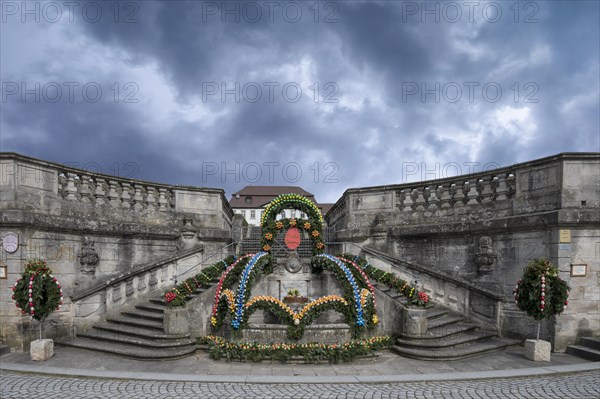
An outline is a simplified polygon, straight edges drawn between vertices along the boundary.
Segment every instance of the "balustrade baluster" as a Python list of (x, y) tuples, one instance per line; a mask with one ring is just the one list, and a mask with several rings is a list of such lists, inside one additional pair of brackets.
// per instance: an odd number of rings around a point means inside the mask
[(162, 212), (168, 211), (167, 205), (168, 205), (167, 193), (167, 189), (163, 188), (158, 188), (159, 194), (158, 202), (159, 206), (159, 211), (164, 211)]
[(144, 197), (143, 193), (144, 187), (136, 184), (134, 187), (135, 187), (134, 201), (134, 210), (139, 211), (143, 210), (144, 206)]
[(109, 187), (108, 198), (111, 206), (116, 208), (120, 207), (121, 203), (119, 191), (119, 185), (117, 181), (113, 180), (109, 180)]
[(106, 195), (105, 188), (106, 182), (105, 180), (100, 178), (96, 178), (95, 190), (94, 193), (96, 200), (96, 204), (98, 205), (102, 205), (106, 203), (106, 198), (105, 200)]
[(81, 202), (85, 203), (89, 203), (92, 202), (91, 178), (91, 177), (87, 175), (82, 175), (80, 181), (81, 181), (80, 194), (80, 198)]
[(122, 205), (121, 203), (122, 208), (128, 209), (131, 208), (131, 187), (129, 183), (122, 183), (122, 190), (121, 195)]
[(79, 178), (78, 177), (77, 175), (73, 173), (68, 173), (67, 176), (67, 182), (65, 190), (66, 194), (66, 199), (69, 200), (76, 200), (78, 199), (77, 194), (77, 188), (75, 180)]

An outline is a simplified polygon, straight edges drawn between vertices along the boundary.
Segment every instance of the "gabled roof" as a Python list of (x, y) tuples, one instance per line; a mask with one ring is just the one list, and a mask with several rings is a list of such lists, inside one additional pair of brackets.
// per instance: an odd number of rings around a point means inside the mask
[(232, 194), (230, 201), (231, 208), (261, 208), (273, 200), (277, 195), (292, 193), (302, 195), (308, 198), (312, 201), (316, 203), (316, 201), (313, 194), (297, 186), (254, 186), (250, 185), (237, 192)]

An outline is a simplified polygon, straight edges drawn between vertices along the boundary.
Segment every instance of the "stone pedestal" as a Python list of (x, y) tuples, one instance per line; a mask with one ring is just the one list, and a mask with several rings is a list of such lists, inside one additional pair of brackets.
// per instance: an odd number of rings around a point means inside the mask
[(189, 321), (189, 317), (188, 312), (186, 307), (175, 307), (171, 308), (166, 308), (164, 312), (163, 327), (165, 333), (177, 335), (186, 334), (190, 332)]
[(53, 339), (42, 339), (40, 340), (35, 340), (31, 342), (30, 347), (30, 352), (31, 360), (36, 361), (44, 361), (50, 359), (53, 355)]
[(547, 341), (541, 340), (529, 339), (525, 341), (525, 354), (526, 358), (534, 361), (538, 361), (549, 362), (551, 359), (551, 343)]
[(408, 335), (419, 336), (425, 334), (427, 331), (428, 326), (426, 313), (426, 309), (421, 308), (405, 307), (403, 311), (403, 319), (402, 323), (403, 327), (403, 333)]

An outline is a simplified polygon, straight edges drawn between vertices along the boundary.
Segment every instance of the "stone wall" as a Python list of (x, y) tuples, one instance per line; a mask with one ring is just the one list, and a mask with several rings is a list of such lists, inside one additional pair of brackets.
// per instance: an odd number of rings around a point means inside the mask
[[(352, 189), (348, 189), (327, 215), (326, 219), (338, 242), (353, 243), (372, 248), (404, 261), (442, 272), (502, 296), (506, 301), (500, 313), (499, 328), (504, 335), (528, 339), (535, 334), (535, 322), (517, 309), (513, 302), (512, 291), (523, 267), (533, 258), (546, 257), (559, 267), (561, 277), (572, 286), (569, 307), (556, 321), (544, 323), (542, 336), (553, 341), (553, 350), (562, 351), (581, 336), (600, 335), (599, 305), (600, 238), (600, 153), (568, 153), (514, 165), (492, 171), (416, 183)], [(582, 277), (570, 276), (571, 265), (587, 265), (587, 275)]]
[[(48, 262), (63, 286), (65, 306), (46, 321), (48, 337), (58, 338), (71, 335), (76, 327), (79, 312), (71, 300), (95, 287), (103, 286), (120, 277), (131, 275), (130, 280), (142, 268), (196, 249), (202, 253), (198, 257), (176, 262), (178, 273), (189, 266), (189, 262), (200, 261), (231, 241), (233, 212), (222, 190), (159, 184), (84, 171), (11, 153), (0, 153), (0, 236), (10, 233), (16, 234), (20, 243), (15, 253), (0, 250), (0, 265), (7, 265), (8, 279), (0, 279), (0, 339), (9, 343), (13, 349), (25, 349), (28, 342), (29, 331), (38, 327), (21, 316), (11, 301), (10, 287), (22, 272), (27, 258), (42, 257)], [(106, 296), (97, 298), (96, 310), (110, 308)], [(141, 291), (136, 287), (136, 292), (150, 293), (144, 286)], [(165, 285), (173, 277), (164, 278)], [(148, 281), (150, 275), (143, 277)]]

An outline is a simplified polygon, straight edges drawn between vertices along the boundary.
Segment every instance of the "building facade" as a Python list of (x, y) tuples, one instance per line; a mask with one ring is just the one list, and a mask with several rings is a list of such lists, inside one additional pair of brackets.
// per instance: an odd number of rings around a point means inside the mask
[[(273, 199), (282, 194), (296, 194), (304, 196), (314, 202), (324, 216), (333, 204), (324, 203), (320, 205), (316, 200), (314, 194), (296, 186), (254, 186), (250, 185), (237, 192), (233, 193), (230, 200), (230, 204), (235, 213), (243, 216), (249, 225), (259, 226), (264, 209)], [(278, 218), (306, 218), (306, 215), (299, 211), (291, 209), (285, 209)]]

